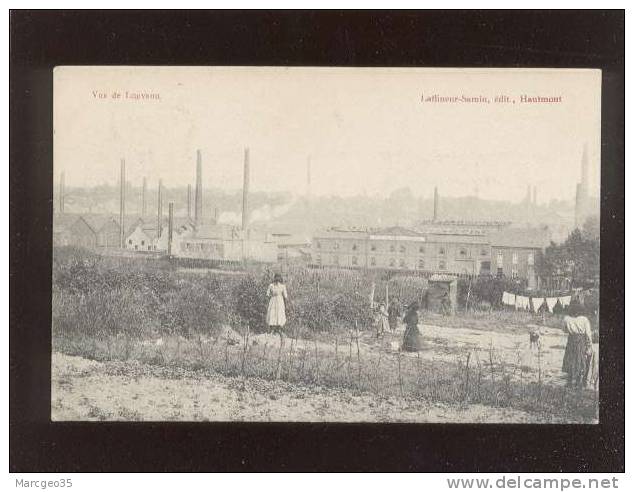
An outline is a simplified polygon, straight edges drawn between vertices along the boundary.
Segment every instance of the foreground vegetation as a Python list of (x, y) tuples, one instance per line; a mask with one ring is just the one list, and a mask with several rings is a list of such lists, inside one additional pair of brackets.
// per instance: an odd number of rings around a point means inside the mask
[[(272, 273), (264, 270), (237, 276), (215, 272), (202, 275), (179, 271), (166, 264), (100, 257), (75, 251), (57, 251), (54, 264), (53, 315), (53, 342), (55, 351), (99, 361), (132, 361), (152, 366), (214, 373), (243, 380), (255, 379), (345, 390), (355, 394), (371, 394), (377, 397), (416, 398), (452, 404), (476, 404), (525, 410), (536, 414), (539, 421), (563, 420), (574, 422), (590, 422), (597, 418), (597, 393), (589, 390), (573, 391), (545, 380), (539, 354), (535, 367), (527, 367), (492, 344), (484, 351), (468, 347), (452, 348), (447, 356), (434, 359), (404, 355), (393, 348), (401, 335), (389, 335), (386, 339), (377, 341), (373, 336), (367, 281), (353, 272), (339, 272), (296, 270), (287, 276), (287, 286), (292, 297), (286, 338), (263, 334), (262, 320), (266, 309), (266, 288)], [(533, 320), (530, 314), (498, 312), (485, 314), (467, 313), (452, 318), (427, 313), (422, 316), (428, 323), (459, 327), (469, 325), (474, 329), (527, 330), (526, 324)], [(390, 279), (390, 289), (405, 300), (423, 296), (425, 285), (421, 278)], [(380, 286), (381, 278), (373, 279)]]

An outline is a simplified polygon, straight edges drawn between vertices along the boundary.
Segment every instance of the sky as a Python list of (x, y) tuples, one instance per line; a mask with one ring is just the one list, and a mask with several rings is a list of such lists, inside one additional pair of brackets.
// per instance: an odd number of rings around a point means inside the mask
[[(67, 187), (118, 183), (121, 158), (126, 160), (127, 179), (138, 186), (145, 175), (151, 187), (160, 177), (165, 187), (194, 184), (197, 148), (203, 153), (203, 186), (233, 190), (241, 188), (244, 147), (250, 148), (251, 190), (306, 192), (306, 164), (311, 161), (312, 195), (387, 195), (399, 188), (410, 187), (416, 196), (430, 197), (436, 185), (444, 196), (477, 195), (482, 198), (517, 201), (525, 197), (527, 185), (537, 185), (538, 201), (573, 199), (584, 145), (588, 148), (590, 192), (598, 195), (600, 170), (600, 70), (516, 69), (327, 68), (241, 67), (56, 67), (54, 74), (54, 168), (56, 181), (63, 170)], [(433, 96), (489, 97), (490, 103), (441, 103), (424, 101)], [(520, 96), (562, 97), (560, 103), (520, 103)], [(126, 99), (126, 93), (159, 94), (158, 99)], [(495, 96), (506, 95), (512, 102), (494, 103)]]

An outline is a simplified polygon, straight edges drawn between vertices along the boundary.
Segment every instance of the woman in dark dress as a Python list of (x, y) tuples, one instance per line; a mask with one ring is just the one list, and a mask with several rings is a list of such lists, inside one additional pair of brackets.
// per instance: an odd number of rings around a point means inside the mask
[(422, 346), (422, 336), (418, 329), (418, 312), (419, 307), (416, 301), (409, 306), (406, 314), (403, 320), (406, 326), (402, 346), (402, 351), (415, 352), (421, 350)]
[(390, 303), (388, 310), (388, 321), (389, 327), (392, 332), (395, 332), (398, 324), (398, 320), (400, 316), (400, 310), (397, 299)]

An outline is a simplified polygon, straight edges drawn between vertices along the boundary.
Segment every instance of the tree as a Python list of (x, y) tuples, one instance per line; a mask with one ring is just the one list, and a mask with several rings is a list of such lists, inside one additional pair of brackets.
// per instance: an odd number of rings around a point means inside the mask
[(588, 236), (594, 239), (600, 239), (600, 220), (598, 215), (593, 215), (588, 217), (587, 217), (583, 225), (582, 231)]
[(542, 276), (563, 276), (571, 280), (573, 286), (581, 286), (585, 284), (592, 283), (599, 274), (600, 259), (599, 250), (599, 239), (592, 222), (585, 221), (589, 228), (577, 229), (571, 232), (565, 242), (559, 245), (552, 243), (546, 248), (542, 265)]

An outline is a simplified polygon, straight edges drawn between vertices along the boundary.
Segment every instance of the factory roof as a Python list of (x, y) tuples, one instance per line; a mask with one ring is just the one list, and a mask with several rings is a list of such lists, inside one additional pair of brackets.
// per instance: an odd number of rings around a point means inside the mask
[(368, 230), (364, 229), (338, 228), (330, 228), (325, 230), (319, 231), (314, 234), (314, 238), (354, 238), (367, 237), (368, 233)]
[(465, 234), (461, 232), (454, 232), (452, 233), (426, 233), (427, 241), (430, 242), (468, 244), (489, 244), (489, 237), (486, 235), (477, 235)]
[(511, 225), (511, 221), (503, 221), (481, 220), (438, 220), (428, 219), (420, 222), (421, 225), (431, 225), (448, 226), (471, 227), (506, 227)]
[(381, 228), (371, 230), (372, 234), (385, 235), (402, 236), (417, 237), (421, 237), (422, 235), (420, 232), (400, 226), (393, 226), (391, 227)]
[(88, 214), (83, 216), (86, 221), (91, 227), (94, 231), (98, 232), (109, 223), (114, 223), (118, 228), (119, 222), (118, 218), (113, 215), (103, 214)]
[(81, 217), (75, 214), (55, 214), (53, 218), (53, 225), (55, 229), (62, 228), (69, 228)]
[(53, 229), (54, 233), (58, 233), (67, 230), (71, 229), (78, 221), (82, 221), (94, 232), (93, 227), (81, 215), (73, 214), (56, 214), (53, 219)]

